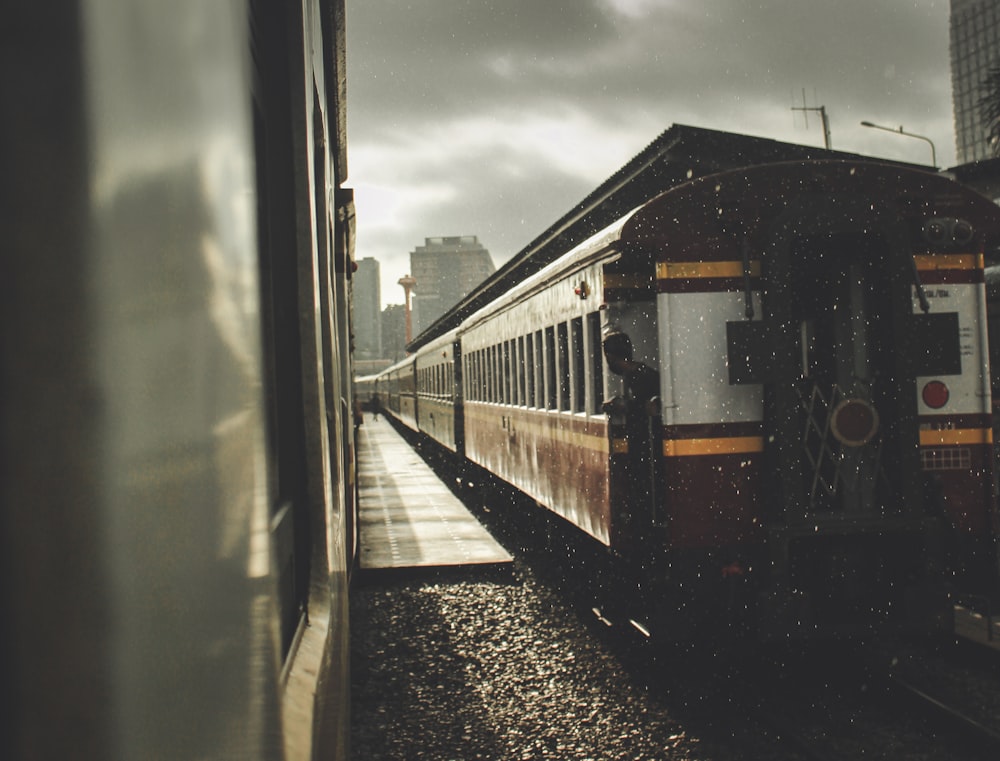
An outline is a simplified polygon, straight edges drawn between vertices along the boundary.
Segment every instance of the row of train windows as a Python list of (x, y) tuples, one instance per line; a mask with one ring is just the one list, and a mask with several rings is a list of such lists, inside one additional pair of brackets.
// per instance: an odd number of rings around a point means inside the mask
[(464, 357), (465, 398), (469, 400), (561, 411), (600, 413), (603, 399), (603, 369), (599, 312), (593, 312), (583, 317), (579, 317), (468, 353)]
[(443, 398), (452, 398), (454, 386), (453, 369), (452, 364), (441, 364), (434, 366), (419, 368), (416, 373), (417, 392), (421, 394)]

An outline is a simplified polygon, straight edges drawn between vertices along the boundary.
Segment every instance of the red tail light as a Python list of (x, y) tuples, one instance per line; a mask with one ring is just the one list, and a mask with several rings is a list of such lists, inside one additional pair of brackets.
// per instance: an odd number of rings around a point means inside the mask
[(932, 409), (940, 409), (948, 402), (950, 395), (950, 391), (943, 381), (935, 380), (927, 383), (922, 390), (922, 398), (925, 405)]

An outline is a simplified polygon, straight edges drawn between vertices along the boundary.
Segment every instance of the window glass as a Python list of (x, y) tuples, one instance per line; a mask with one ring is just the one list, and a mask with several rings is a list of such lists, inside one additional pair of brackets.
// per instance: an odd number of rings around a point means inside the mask
[(583, 317), (578, 317), (571, 320), (570, 327), (572, 372), (571, 377), (573, 391), (572, 396), (572, 411), (577, 412), (585, 412), (586, 385), (585, 362), (583, 330)]
[(558, 398), (556, 376), (555, 328), (551, 326), (545, 329), (544, 336), (544, 348), (545, 388), (546, 408), (556, 410)]
[(559, 387), (558, 394), (558, 410), (570, 410), (570, 379), (569, 356), (568, 325), (564, 321), (557, 326), (558, 341), (557, 352), (557, 367)]
[(516, 400), (518, 405), (527, 406), (525, 391), (525, 375), (527, 364), (525, 360), (525, 340), (522, 335), (516, 341), (517, 366), (516, 373), (517, 384), (516, 393)]
[(589, 361), (591, 384), (591, 412), (595, 414), (601, 414), (604, 394), (604, 387), (603, 372), (604, 366), (601, 339), (600, 313), (595, 311), (587, 314), (587, 331), (589, 338)]
[(502, 343), (502, 357), (503, 397), (502, 401), (507, 404), (512, 403), (511, 384), (511, 350), (509, 340)]
[(526, 338), (525, 344), (526, 344), (526, 403), (528, 407), (536, 407), (535, 388), (535, 375), (537, 364), (535, 360), (534, 339), (533, 335), (529, 334)]

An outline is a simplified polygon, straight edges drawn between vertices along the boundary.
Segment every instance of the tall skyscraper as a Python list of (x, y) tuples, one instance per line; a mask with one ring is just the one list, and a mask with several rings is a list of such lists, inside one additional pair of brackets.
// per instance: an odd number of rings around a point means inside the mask
[(370, 256), (357, 261), (357, 268), (352, 279), (353, 303), (353, 328), (356, 359), (363, 360), (381, 359), (383, 357), (381, 323), (380, 268), (379, 262)]
[(996, 0), (951, 0), (950, 27), (950, 50), (957, 162), (961, 164), (995, 157), (987, 136), (987, 127), (979, 115), (979, 102), (984, 93), (982, 87), (990, 68), (1000, 64), (1000, 3)]
[(382, 346), (385, 359), (391, 362), (396, 362), (406, 357), (405, 342), (405, 324), (404, 304), (389, 304), (382, 314)]
[(477, 236), (426, 237), (424, 246), (418, 246), (410, 253), (411, 273), (416, 282), (413, 299), (413, 332), (416, 337), (495, 271), (495, 267), (488, 251), (479, 242)]

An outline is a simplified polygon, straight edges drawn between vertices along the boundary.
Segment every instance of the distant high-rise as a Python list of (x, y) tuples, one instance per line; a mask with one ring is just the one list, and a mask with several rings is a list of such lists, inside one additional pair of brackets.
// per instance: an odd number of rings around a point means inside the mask
[(382, 345), (385, 358), (394, 362), (401, 360), (406, 356), (404, 339), (405, 333), (405, 309), (403, 304), (391, 304), (386, 307), (382, 314)]
[(418, 246), (410, 255), (411, 273), (416, 282), (413, 293), (413, 335), (418, 335), (431, 325), (483, 281), (495, 272), (495, 267), (488, 251), (479, 242), (477, 236), (426, 237), (424, 246)]
[(353, 326), (355, 353), (356, 359), (363, 360), (379, 359), (383, 357), (381, 324), (380, 265), (376, 259), (367, 257), (357, 261), (357, 269), (353, 276)]
[(950, 27), (950, 51), (957, 162), (963, 164), (994, 157), (993, 151), (987, 137), (987, 125), (983, 124), (979, 111), (979, 102), (984, 93), (982, 87), (990, 68), (1000, 63), (1000, 4), (995, 0), (951, 0)]

